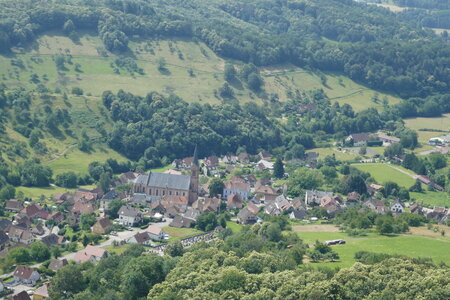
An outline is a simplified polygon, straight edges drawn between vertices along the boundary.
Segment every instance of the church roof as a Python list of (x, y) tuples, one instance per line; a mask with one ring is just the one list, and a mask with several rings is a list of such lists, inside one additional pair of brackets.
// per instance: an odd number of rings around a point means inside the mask
[(151, 172), (148, 174), (139, 175), (135, 182), (138, 184), (143, 184), (152, 187), (164, 188), (182, 190), (189, 190), (190, 184), (190, 176), (184, 175), (178, 175), (163, 173), (153, 173)]

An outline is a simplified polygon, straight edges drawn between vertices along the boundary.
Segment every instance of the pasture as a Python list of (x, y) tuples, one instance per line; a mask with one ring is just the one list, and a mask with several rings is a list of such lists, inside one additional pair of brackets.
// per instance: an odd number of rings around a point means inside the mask
[(352, 165), (362, 171), (370, 173), (375, 180), (380, 184), (390, 181), (394, 182), (403, 187), (408, 188), (414, 184), (415, 180), (410, 176), (396, 169), (392, 166), (387, 164), (375, 163), (367, 163), (363, 164), (354, 164)]

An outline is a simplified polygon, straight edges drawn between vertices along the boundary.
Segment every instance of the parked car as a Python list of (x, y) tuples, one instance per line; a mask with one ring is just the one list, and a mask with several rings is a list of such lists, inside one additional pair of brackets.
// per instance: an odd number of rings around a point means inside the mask
[(118, 236), (117, 232), (113, 231), (112, 232), (111, 230), (110, 235), (114, 236)]

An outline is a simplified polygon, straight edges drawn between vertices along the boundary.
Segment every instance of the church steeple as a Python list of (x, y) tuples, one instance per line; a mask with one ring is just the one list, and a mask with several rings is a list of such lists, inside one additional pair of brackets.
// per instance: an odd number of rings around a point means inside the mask
[(197, 146), (196, 144), (194, 151), (193, 159), (192, 161), (192, 165), (194, 165), (198, 167), (199, 166), (198, 157), (198, 153)]
[(197, 146), (196, 144), (194, 151), (193, 159), (191, 165), (191, 173), (190, 184), (189, 199), (189, 203), (191, 204), (196, 201), (198, 197), (199, 179), (199, 168), (198, 153)]

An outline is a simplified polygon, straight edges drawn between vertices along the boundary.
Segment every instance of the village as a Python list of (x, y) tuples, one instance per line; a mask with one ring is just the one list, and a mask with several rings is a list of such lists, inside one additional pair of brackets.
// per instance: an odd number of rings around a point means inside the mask
[[(371, 211), (381, 215), (397, 216), (405, 212), (423, 216), (435, 223), (446, 223), (450, 218), (450, 210), (444, 207), (424, 207), (416, 203), (411, 203), (399, 197), (387, 199), (383, 196), (384, 186), (376, 183), (366, 184), (363, 195), (354, 190), (344, 194), (328, 190), (306, 189), (297, 197), (289, 197), (289, 173), (284, 172), (283, 162), (264, 150), (255, 155), (250, 155), (244, 152), (218, 157), (213, 155), (199, 160), (196, 148), (193, 156), (175, 160), (163, 173), (153, 172), (126, 172), (116, 177), (106, 192), (99, 188), (88, 190), (80, 188), (74, 193), (55, 194), (42, 205), (34, 202), (11, 199), (7, 201), (5, 209), (10, 217), (0, 219), (0, 258), (24, 255), (19, 251), (30, 248), (31, 253), (42, 251), (46, 259), (45, 263), (10, 265), (12, 273), (3, 275), (0, 292), (44, 299), (48, 297), (48, 277), (71, 261), (77, 263), (95, 263), (108, 256), (110, 248), (136, 244), (144, 245), (149, 253), (164, 254), (171, 237), (166, 228), (182, 229), (195, 227), (198, 220), (207, 214), (217, 216), (222, 215), (229, 222), (245, 225), (265, 222), (267, 218), (285, 216), (294, 224), (314, 224), (318, 222), (331, 222), (336, 215), (348, 209), (358, 208), (361, 213)], [(183, 248), (199, 242), (208, 242), (215, 239), (226, 224), (218, 222), (214, 228), (208, 227), (199, 233), (179, 239)], [(293, 162), (313, 171), (320, 162), (318, 153), (308, 152), (304, 159)], [(352, 142), (352, 146), (364, 146), (374, 137), (359, 134), (349, 136), (346, 141)], [(437, 190), (443, 189), (425, 176), (417, 176), (418, 181)], [(398, 137), (378, 136), (378, 142), (391, 144), (398, 143)], [(275, 175), (281, 164), (282, 174)], [(46, 249), (37, 249), (36, 242)], [(39, 262), (35, 259), (27, 261)]]

